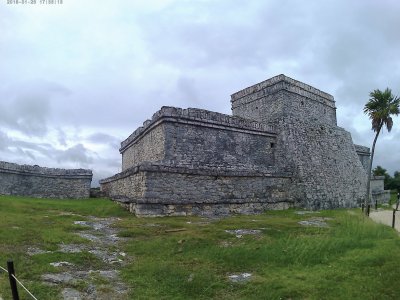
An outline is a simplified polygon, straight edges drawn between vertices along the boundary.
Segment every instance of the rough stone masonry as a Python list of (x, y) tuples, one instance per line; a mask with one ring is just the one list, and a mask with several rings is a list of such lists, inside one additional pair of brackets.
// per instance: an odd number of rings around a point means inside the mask
[(357, 206), (364, 197), (367, 178), (366, 170), (370, 155), (369, 148), (353, 144), (350, 133), (337, 126), (335, 101), (332, 96), (317, 89), (283, 75), (279, 75), (231, 95), (232, 116), (199, 109), (187, 108), (163, 107), (121, 143), (122, 172), (100, 181), (102, 191), (114, 200), (118, 201), (138, 216), (197, 215), (240, 213), (258, 213), (270, 209), (282, 209), (290, 207), (301, 207), (314, 210)]
[(13, 163), (0, 161), (0, 194), (5, 195), (12, 195), (27, 196), (41, 198), (89, 198), (92, 175), (92, 171), (83, 169), (67, 169), (49, 168), (27, 165), (20, 165)]

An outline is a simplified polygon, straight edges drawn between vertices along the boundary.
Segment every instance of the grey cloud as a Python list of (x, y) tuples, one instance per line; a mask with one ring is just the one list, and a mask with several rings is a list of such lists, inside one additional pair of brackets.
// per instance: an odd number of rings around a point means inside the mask
[(198, 97), (200, 93), (196, 86), (196, 81), (194, 78), (190, 78), (185, 76), (183, 76), (178, 79), (177, 84), (177, 92), (181, 95), (179, 95), (183, 102), (189, 103), (193, 103), (197, 108), (197, 104), (198, 106), (200, 101), (199, 101)]
[(6, 152), (10, 152), (12, 148), (22, 154), (29, 154), (30, 157), (34, 157), (33, 153), (35, 152), (46, 155), (50, 152), (55, 150), (50, 144), (42, 143), (37, 143), (26, 141), (17, 140), (7, 135), (7, 134), (0, 130), (0, 149)]
[(316, 14), (316, 18), (321, 25), (319, 31), (320, 51), (315, 53), (315, 61), (320, 62), (318, 69), (329, 74), (334, 81), (343, 83), (338, 91), (338, 95), (344, 98), (346, 102), (354, 102), (363, 103), (368, 96), (368, 92), (375, 88), (385, 88), (393, 80), (393, 76), (399, 76), (394, 72), (388, 71), (387, 66), (392, 65), (393, 61), (397, 61), (398, 48), (400, 44), (400, 32), (396, 29), (400, 28), (400, 5), (394, 1), (358, 1), (337, 3), (337, 1), (329, 1), (320, 7)]
[(23, 157), (32, 161), (36, 161), (36, 159), (35, 152), (29, 150), (25, 150), (22, 148), (16, 148), (16, 150), (15, 152), (21, 157)]
[(62, 86), (55, 83), (44, 81), (32, 81), (30, 82), (22, 82), (21, 86), (17, 85), (10, 86), (8, 93), (4, 93), (8, 98), (4, 99), (0, 105), (0, 124), (11, 129), (19, 131), (29, 136), (34, 136), (41, 137), (45, 136), (48, 131), (49, 122), (51, 113), (51, 101), (59, 95), (69, 95), (70, 91)]
[(115, 170), (114, 175), (115, 173), (116, 172), (120, 172), (117, 170), (121, 168), (121, 157), (120, 159), (119, 155), (115, 155), (115, 158), (109, 157), (99, 157), (93, 162), (97, 165), (109, 168)]
[(93, 157), (89, 150), (85, 148), (82, 144), (78, 144), (72, 147), (71, 147), (64, 151), (60, 151), (57, 153), (56, 160), (61, 163), (69, 163), (67, 162), (76, 163), (84, 166), (93, 162)]
[(19, 131), (30, 136), (44, 136), (47, 131), (47, 119), (50, 108), (49, 100), (41, 97), (27, 96), (21, 96), (16, 98), (6, 107), (4, 104), (0, 106), (0, 124)]
[[(154, 59), (163, 61), (168, 64), (176, 64), (183, 68), (202, 68), (206, 67), (213, 68), (217, 65), (232, 68), (241, 68), (251, 66), (257, 66), (257, 68), (266, 68), (271, 63), (279, 59), (290, 59), (294, 56), (298, 56), (308, 44), (310, 32), (306, 19), (301, 13), (307, 11), (300, 6), (282, 5), (281, 1), (277, 6), (263, 1), (261, 5), (247, 5), (249, 3), (224, 1), (224, 5), (215, 2), (189, 3), (185, 5), (196, 7), (197, 13), (192, 18), (186, 14), (188, 10), (175, 7), (170, 7), (157, 16), (157, 22), (152, 22), (154, 17), (145, 16), (142, 21), (142, 27), (150, 50)], [(204, 20), (198, 16), (205, 16)], [(282, 15), (286, 16), (283, 20)]]
[(65, 132), (60, 128), (58, 128), (57, 131), (57, 139), (60, 144), (60, 145), (65, 146), (67, 146), (67, 136)]
[(94, 133), (86, 138), (87, 141), (92, 142), (98, 144), (104, 144), (108, 145), (113, 148), (117, 148), (117, 150), (120, 146), (120, 139), (117, 138), (113, 136), (103, 133)]
[(0, 149), (5, 154), (3, 160), (7, 160), (7, 156), (12, 156), (16, 154), (20, 156), (22, 160), (30, 160), (34, 161), (38, 157), (45, 157), (49, 159), (53, 159), (57, 154), (59, 150), (55, 149), (51, 144), (45, 143), (39, 143), (15, 139), (0, 131)]
[(38, 136), (42, 136), (47, 133), (47, 118), (49, 114), (50, 108), (49, 99), (44, 98), (28, 97), (18, 97), (15, 102), (15, 111), (17, 126), (19, 130), (29, 135)]
[[(5, 154), (18, 153), (22, 160), (36, 159), (38, 156), (47, 161), (57, 161), (60, 166), (69, 166), (72, 162), (76, 166), (85, 166), (94, 162), (95, 154), (87, 149), (81, 144), (77, 144), (65, 150), (61, 150), (56, 148), (50, 144), (46, 143), (38, 143), (7, 138), (6, 140), (7, 146), (0, 149), (2, 149)], [(3, 138), (0, 133), (0, 145), (2, 145)]]
[(52, 157), (51, 153), (57, 150), (50, 144), (46, 143), (38, 143), (26, 141), (16, 140), (12, 140), (12, 145), (19, 148), (24, 149), (32, 150), (49, 157)]
[(4, 150), (9, 147), (10, 143), (10, 139), (7, 134), (3, 132), (0, 129), (0, 149), (3, 150)]

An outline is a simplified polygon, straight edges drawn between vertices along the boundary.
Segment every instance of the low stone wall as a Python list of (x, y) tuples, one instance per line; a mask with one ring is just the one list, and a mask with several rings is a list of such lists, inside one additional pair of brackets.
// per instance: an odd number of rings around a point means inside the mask
[(269, 209), (283, 209), (296, 205), (290, 197), (291, 179), (284, 174), (276, 175), (258, 172), (219, 170), (180, 168), (151, 164), (144, 164), (109, 178), (100, 181), (102, 191), (111, 198), (120, 202), (132, 212), (139, 216), (196, 215), (224, 215), (232, 213), (240, 213), (244, 214), (259, 213)]
[(376, 200), (378, 204), (388, 204), (390, 199), (390, 190), (382, 190), (384, 191), (380, 191), (372, 192), (371, 195), (372, 196), (371, 198), (372, 202), (371, 205), (375, 205)]
[(372, 176), (371, 179), (370, 185), (370, 189), (372, 193), (376, 192), (380, 192), (384, 191), (384, 181), (385, 177), (383, 176)]
[(0, 194), (7, 195), (12, 195), (27, 196), (41, 198), (88, 198), (90, 194), (90, 188), (92, 177), (92, 171), (83, 169), (68, 169), (48, 168), (36, 166), (22, 165), (0, 161)]
[(389, 203), (390, 197), (390, 190), (384, 190), (384, 181), (385, 177), (383, 176), (372, 176), (371, 181), (371, 185), (370, 185), (372, 205), (374, 205), (377, 200), (377, 204)]

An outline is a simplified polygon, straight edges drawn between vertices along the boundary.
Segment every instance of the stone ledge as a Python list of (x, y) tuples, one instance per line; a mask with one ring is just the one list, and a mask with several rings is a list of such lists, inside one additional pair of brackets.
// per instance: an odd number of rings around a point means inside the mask
[(199, 201), (192, 201), (184, 200), (186, 201), (170, 200), (166, 201), (163, 199), (161, 200), (157, 198), (136, 198), (130, 197), (123, 195), (113, 195), (109, 198), (116, 202), (124, 204), (134, 203), (137, 204), (162, 205), (206, 205), (229, 204), (253, 204), (258, 203), (262, 204), (281, 203), (294, 203), (294, 200), (290, 199), (283, 201), (282, 200), (276, 201), (272, 201), (268, 202), (263, 199), (259, 198), (247, 199), (243, 198), (231, 199), (225, 199), (218, 201), (210, 201), (206, 199)]
[(175, 216), (188, 216), (192, 215), (207, 216), (225, 216), (233, 214), (260, 214), (267, 210), (278, 210), (287, 209), (294, 206), (293, 202), (288, 201), (286, 202), (267, 202), (245, 203), (227, 203), (205, 204), (150, 204), (128, 203), (124, 203), (123, 206), (138, 217), (152, 217)]
[(220, 168), (206, 168), (183, 166), (176, 166), (163, 164), (150, 163), (146, 162), (139, 165), (128, 169), (122, 172), (110, 177), (100, 180), (99, 183), (103, 184), (111, 182), (122, 179), (140, 172), (159, 172), (176, 173), (193, 175), (216, 176), (248, 177), (250, 176), (257, 177), (266, 177), (287, 178), (291, 178), (292, 174), (288, 172), (283, 172), (277, 173), (274, 169), (268, 170), (269, 169), (261, 170), (232, 170)]

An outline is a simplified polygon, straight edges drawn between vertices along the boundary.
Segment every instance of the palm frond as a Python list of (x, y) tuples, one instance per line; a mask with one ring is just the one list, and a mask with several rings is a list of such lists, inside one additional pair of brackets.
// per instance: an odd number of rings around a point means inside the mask
[(364, 113), (368, 115), (372, 122), (372, 130), (377, 131), (384, 125), (390, 133), (393, 126), (393, 120), (390, 115), (399, 115), (400, 111), (400, 97), (394, 96), (389, 88), (387, 88), (383, 91), (377, 89), (373, 90), (370, 94), (370, 99), (365, 105), (363, 109)]
[(388, 117), (388, 118), (385, 122), (386, 127), (389, 133), (391, 130), (393, 125), (393, 121), (391, 117)]

